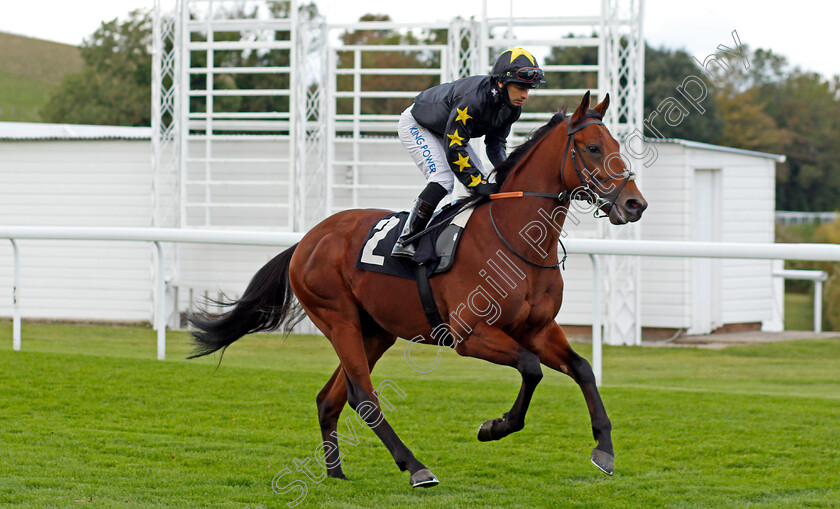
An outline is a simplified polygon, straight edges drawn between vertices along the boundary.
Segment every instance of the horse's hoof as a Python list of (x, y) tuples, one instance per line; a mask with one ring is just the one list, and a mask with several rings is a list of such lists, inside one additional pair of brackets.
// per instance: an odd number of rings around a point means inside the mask
[(497, 419), (488, 420), (481, 424), (479, 428), (477, 436), (478, 440), (484, 442), (496, 440), (499, 438), (492, 435), (492, 427), (494, 423), (502, 422), (502, 419), (496, 418)]
[(492, 420), (488, 420), (481, 424), (478, 430), (477, 437), (478, 440), (484, 442), (492, 440), (491, 432), (492, 426)]
[(415, 488), (420, 487), (426, 488), (435, 486), (439, 484), (439, 481), (430, 470), (424, 468), (424, 469), (419, 470), (411, 475), (410, 480), (411, 486)]
[(606, 474), (613, 475), (614, 471), (614, 457), (613, 455), (596, 448), (592, 452), (591, 460), (593, 464)]

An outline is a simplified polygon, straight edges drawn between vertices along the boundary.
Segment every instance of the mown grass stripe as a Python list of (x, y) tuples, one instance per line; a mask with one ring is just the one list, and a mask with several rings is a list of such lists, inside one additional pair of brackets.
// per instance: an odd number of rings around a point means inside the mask
[[(273, 492), (271, 483), (285, 467), (291, 473), (279, 480), (281, 487), (295, 479), (306, 483), (309, 492), (299, 507), (705, 507), (839, 507), (840, 426), (840, 342), (824, 340), (730, 348), (719, 351), (688, 349), (605, 348), (605, 372), (609, 382), (601, 391), (613, 424), (616, 453), (616, 476), (607, 478), (588, 462), (593, 442), (585, 404), (578, 388), (564, 375), (546, 370), (522, 431), (498, 442), (480, 443), (474, 438), (479, 422), (506, 412), (520, 387), (517, 371), (448, 355), (434, 372), (419, 375), (406, 365), (399, 344), (378, 364), (373, 383), (390, 378), (406, 392), (406, 399), (394, 398), (388, 420), (406, 443), (443, 482), (433, 490), (412, 490), (378, 439), (345, 409), (340, 422), (354, 421), (360, 444), (342, 448), (349, 483), (328, 479), (316, 482), (297, 470), (295, 462), (311, 458), (320, 440), (314, 399), (336, 365), (335, 353), (323, 338), (255, 335), (232, 345), (218, 371), (215, 359), (183, 361), (190, 347), (185, 334), (171, 333), (167, 361), (156, 361), (154, 330), (24, 324), (24, 352), (11, 352), (11, 340), (0, 346), (0, 507), (79, 507), (286, 507), (297, 495)], [(434, 359), (434, 349), (417, 349), (420, 361)], [(10, 324), (0, 322), (0, 337), (10, 337)], [(582, 355), (589, 356), (588, 345), (575, 345)]]

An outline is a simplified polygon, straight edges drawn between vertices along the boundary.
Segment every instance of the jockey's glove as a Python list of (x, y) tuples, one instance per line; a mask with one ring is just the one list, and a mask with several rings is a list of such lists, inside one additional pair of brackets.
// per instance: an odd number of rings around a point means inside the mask
[(481, 196), (489, 196), (499, 192), (499, 185), (495, 183), (481, 182), (473, 188), (475, 193)]

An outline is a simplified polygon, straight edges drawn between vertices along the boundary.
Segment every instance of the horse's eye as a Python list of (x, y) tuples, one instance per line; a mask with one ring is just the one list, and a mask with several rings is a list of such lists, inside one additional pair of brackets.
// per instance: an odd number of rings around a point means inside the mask
[(590, 144), (588, 147), (589, 152), (592, 153), (597, 153), (600, 151), (600, 147), (599, 146), (594, 144)]

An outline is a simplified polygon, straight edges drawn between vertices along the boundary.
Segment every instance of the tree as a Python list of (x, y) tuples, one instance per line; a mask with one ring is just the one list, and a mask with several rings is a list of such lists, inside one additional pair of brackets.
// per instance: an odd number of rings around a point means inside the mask
[[(664, 138), (679, 138), (716, 144), (720, 138), (724, 123), (717, 105), (713, 99), (713, 87), (692, 62), (690, 56), (685, 51), (645, 46), (644, 118), (650, 118), (651, 114), (664, 101), (670, 98), (680, 101), (691, 112), (676, 126), (671, 126), (660, 120), (654, 122), (656, 128)], [(598, 47), (558, 47), (554, 46), (545, 60), (546, 65), (598, 65)], [(596, 72), (569, 72), (567, 73), (548, 73), (546, 80), (550, 87), (593, 89), (598, 87)], [(688, 76), (696, 76), (702, 80), (709, 92), (707, 98), (701, 102), (705, 112), (702, 114), (692, 108), (676, 90)], [(535, 98), (531, 103), (532, 109), (551, 110), (548, 98)], [(652, 132), (646, 127), (646, 135), (653, 136)], [(575, 37), (572, 33), (567, 37)]]
[(753, 51), (745, 44), (739, 48), (747, 57), (749, 67), (741, 65), (733, 65), (724, 73), (717, 75), (716, 94), (731, 97), (749, 90), (771, 84), (778, 84), (785, 80), (791, 72), (790, 65), (784, 56), (776, 54), (771, 50), (759, 48)]
[(727, 71), (718, 75), (718, 80), (713, 90), (714, 99), (723, 120), (723, 128), (719, 143), (731, 147), (774, 153), (780, 153), (784, 150), (789, 134), (765, 111), (768, 106), (760, 91), (762, 87), (772, 84), (777, 84), (785, 79), (788, 66), (786, 59), (769, 50), (759, 49), (751, 52), (745, 44), (741, 49), (747, 56), (749, 67), (742, 65), (731, 65)]
[(152, 29), (151, 17), (148, 11), (136, 10), (130, 13), (128, 21), (121, 23), (116, 19), (103, 23), (92, 36), (84, 41), (81, 51), (84, 67), (82, 71), (65, 77), (52, 95), (41, 116), (44, 120), (50, 122), (111, 125), (149, 126), (151, 121), (151, 57), (149, 49), (151, 45)]
[[(651, 114), (668, 98), (674, 98), (690, 111), (677, 126), (671, 126), (661, 121), (655, 122), (656, 129), (666, 138), (678, 138), (709, 143), (720, 143), (724, 120), (721, 115), (718, 106), (713, 99), (714, 87), (691, 61), (691, 56), (682, 50), (672, 50), (664, 47), (656, 48), (646, 45), (645, 51), (644, 118), (650, 118)], [(708, 98), (701, 103), (705, 110), (702, 114), (690, 106), (685, 99), (676, 89), (691, 75), (703, 80), (708, 91)], [(650, 137), (654, 134), (646, 127), (645, 134)]]
[(772, 117), (765, 112), (765, 107), (759, 97), (758, 89), (750, 89), (732, 96), (721, 93), (715, 95), (715, 101), (723, 121), (723, 128), (719, 142), (720, 144), (732, 147), (772, 153), (781, 153), (785, 146), (790, 133), (780, 128)]
[(787, 154), (787, 161), (778, 168), (776, 185), (777, 210), (825, 211), (837, 209), (840, 192), (840, 147), (835, 141), (840, 138), (840, 102), (831, 83), (817, 74), (804, 72), (796, 69), (781, 82), (766, 83), (755, 89), (755, 95), (761, 102), (764, 112), (776, 122), (787, 134), (785, 141), (775, 152)]
[[(440, 68), (440, 56), (438, 52), (432, 52), (422, 49), (427, 44), (440, 44), (447, 39), (445, 31), (435, 30), (424, 33), (418, 36), (411, 32), (402, 33), (392, 30), (376, 30), (345, 31), (340, 37), (345, 46), (364, 45), (409, 45), (416, 46), (417, 50), (383, 51), (361, 51), (361, 69), (401, 69)], [(436, 75), (415, 75), (405, 74), (375, 75), (361, 75), (361, 91), (421, 91), (438, 84), (441, 80)], [(398, 114), (411, 104), (411, 99), (399, 98), (374, 99), (362, 98), (360, 107), (362, 114)], [(355, 65), (355, 56), (353, 50), (339, 52), (338, 69), (352, 69)], [(337, 90), (348, 91), (353, 89), (353, 75), (339, 75), (337, 79)], [(348, 114), (353, 112), (353, 99), (337, 99), (337, 111), (341, 114)], [(359, 22), (390, 21), (390, 16), (379, 14), (366, 14), (359, 18)]]
[[(261, 51), (214, 51), (213, 67), (217, 69), (232, 68), (289, 67), (291, 62), (291, 51), (284, 49), (273, 49)], [(217, 90), (254, 90), (289, 89), (291, 85), (289, 73), (225, 73), (216, 71), (213, 77), (213, 88)], [(289, 97), (282, 95), (226, 96), (214, 98), (213, 112), (290, 112)], [(228, 10), (216, 11), (217, 16), (230, 19), (253, 19), (259, 16), (259, 6), (246, 4)], [(267, 33), (251, 33), (235, 31), (215, 31), (213, 35), (214, 41), (237, 41), (265, 37)], [(268, 2), (268, 8), (271, 18), (286, 19), (290, 17), (291, 1), (285, 0), (278, 2)], [(193, 74), (190, 78), (190, 87), (193, 91), (206, 89), (207, 78), (205, 74)], [(301, 19), (315, 19), (318, 15), (317, 6), (313, 3), (300, 5)], [(191, 55), (192, 67), (207, 68), (207, 52), (195, 52)], [(206, 97), (191, 97), (190, 109), (194, 112), (207, 112)], [(269, 35), (276, 41), (289, 41), (291, 37), (291, 30), (276, 30)], [(207, 35), (195, 31), (191, 36), (193, 41), (207, 41)]]
[[(598, 65), (598, 49), (594, 47), (554, 46), (541, 65)], [(597, 72), (547, 72), (545, 79), (546, 83), (543, 87), (553, 89), (563, 88), (568, 89), (597, 89)], [(554, 96), (543, 96), (535, 95), (528, 99), (526, 106), (529, 111), (549, 112), (556, 111), (561, 107), (569, 107), (574, 108), (580, 100), (580, 96), (574, 97), (568, 96), (561, 98)], [(570, 34), (566, 37), (574, 37), (574, 34)], [(493, 55), (494, 60), (498, 55)]]
[[(137, 10), (130, 13), (128, 21), (122, 22), (116, 19), (103, 24), (82, 46), (83, 70), (79, 73), (66, 76), (51, 98), (42, 115), (44, 120), (52, 122), (119, 125), (149, 126), (151, 121), (151, 64), (152, 23), (149, 11)], [(287, 67), (290, 62), (290, 50), (265, 51), (214, 51), (214, 67), (263, 67), (268, 66)], [(213, 88), (218, 89), (289, 89), (289, 76), (285, 73), (217, 73), (213, 75)], [(214, 112), (244, 112), (289, 111), (289, 98), (285, 96), (226, 96), (214, 98), (213, 108)], [(252, 18), (257, 16), (257, 6), (250, 9), (246, 6), (215, 14), (227, 18)], [(267, 4), (272, 17), (288, 19), (291, 2), (286, 0)], [(238, 41), (254, 35), (236, 31), (217, 31), (213, 34), (216, 41)], [(207, 77), (203, 74), (190, 74), (190, 90), (205, 89)], [(190, 111), (205, 112), (207, 108), (206, 97), (190, 97)], [(206, 52), (197, 51), (191, 54), (191, 67), (206, 67)], [(301, 6), (302, 16), (310, 18), (317, 16), (317, 7), (311, 3)], [(290, 30), (274, 31), (274, 40), (290, 40)], [(190, 34), (193, 41), (207, 40), (205, 34), (194, 32)]]

